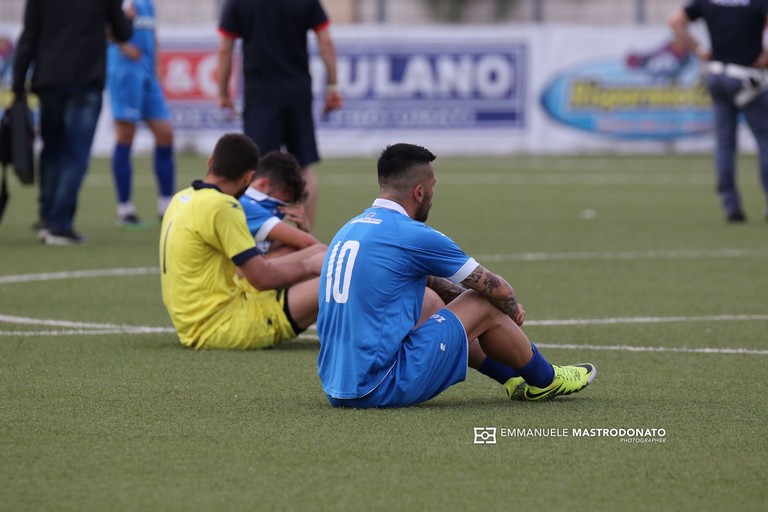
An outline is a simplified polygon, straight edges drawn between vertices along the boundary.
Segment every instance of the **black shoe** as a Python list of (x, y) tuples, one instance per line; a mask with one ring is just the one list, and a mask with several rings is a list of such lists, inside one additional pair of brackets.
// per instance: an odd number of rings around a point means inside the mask
[(58, 230), (49, 230), (42, 241), (47, 245), (70, 245), (81, 244), (85, 242), (87, 239), (70, 228), (66, 229)]
[(743, 223), (747, 221), (746, 217), (743, 212), (739, 211), (734, 212), (730, 213), (726, 216), (726, 221), (729, 223)]
[(147, 228), (147, 225), (134, 213), (130, 213), (123, 215), (119, 215), (117, 219), (117, 224), (125, 229), (130, 230), (142, 230)]

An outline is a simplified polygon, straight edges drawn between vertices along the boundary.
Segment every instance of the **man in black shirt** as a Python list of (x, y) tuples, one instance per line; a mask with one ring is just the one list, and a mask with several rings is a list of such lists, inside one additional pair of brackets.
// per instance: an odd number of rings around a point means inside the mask
[[(708, 72), (707, 85), (713, 102), (716, 138), (715, 163), (718, 190), (727, 221), (733, 223), (740, 223), (746, 220), (736, 182), (735, 160), (737, 145), (736, 137), (739, 113), (743, 113), (749, 126), (757, 141), (759, 152), (759, 168), (762, 185), (768, 201), (768, 77), (766, 70), (768, 66), (768, 52), (764, 51), (762, 43), (763, 30), (768, 20), (768, 3), (764, 0), (691, 0), (687, 6), (671, 14), (668, 23), (682, 43), (697, 54), (705, 64)], [(711, 50), (704, 49), (688, 30), (689, 21), (694, 21), (703, 19), (706, 23), (710, 38)], [(768, 202), (765, 213), (768, 220)]]
[(233, 109), (229, 84), (232, 67), (232, 56), (235, 39), (241, 38), (243, 42), (244, 104), (243, 120), (245, 133), (256, 142), (263, 154), (283, 148), (296, 157), (302, 168), (308, 195), (305, 205), (310, 226), (314, 224), (317, 206), (317, 180), (311, 165), (319, 161), (312, 115), (312, 95), (307, 46), (307, 31), (312, 30), (316, 33), (319, 51), (326, 73), (325, 112), (340, 108), (343, 102), (336, 82), (336, 59), (334, 46), (330, 36), (328, 18), (319, 0), (225, 0), (219, 23), (220, 43), (218, 54), (218, 104), (220, 108)]
[(132, 24), (121, 8), (121, 0), (27, 0), (24, 17), (24, 27), (18, 42), (13, 77), (13, 90), (17, 98), (26, 98), (26, 76), (30, 66), (34, 65), (31, 88), (40, 98), (40, 125), (43, 144), (40, 167), (39, 237), (45, 244), (64, 245), (83, 242), (84, 238), (72, 229), (78, 193), (88, 166), (90, 151), (101, 107), (106, 65), (106, 28), (110, 29), (116, 40), (127, 41), (132, 33)]

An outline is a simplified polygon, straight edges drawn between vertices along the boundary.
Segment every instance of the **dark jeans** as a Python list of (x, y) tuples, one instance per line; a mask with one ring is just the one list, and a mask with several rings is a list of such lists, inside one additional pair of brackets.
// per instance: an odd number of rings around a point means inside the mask
[(736, 186), (736, 164), (738, 115), (743, 112), (750, 129), (754, 135), (759, 149), (759, 170), (762, 186), (768, 201), (768, 92), (764, 92), (748, 104), (740, 108), (734, 105), (734, 98), (742, 88), (742, 81), (720, 74), (709, 74), (708, 79), (708, 88), (713, 102), (716, 138), (715, 167), (717, 178), (717, 188), (725, 213), (730, 214), (742, 211), (740, 196)]
[(63, 87), (50, 89), (39, 92), (40, 104), (40, 122), (43, 145), (40, 166), (40, 184), (39, 211), (40, 219), (46, 222), (50, 231), (71, 230), (77, 204), (77, 197), (89, 163), (90, 152), (102, 103), (102, 90), (91, 87)]

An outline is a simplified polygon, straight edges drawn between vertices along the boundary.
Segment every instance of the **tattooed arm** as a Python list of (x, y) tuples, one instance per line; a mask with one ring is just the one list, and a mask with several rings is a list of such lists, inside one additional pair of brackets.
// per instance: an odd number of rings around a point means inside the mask
[(476, 269), (466, 278), (461, 283), (462, 285), (477, 292), (488, 299), (493, 305), (513, 319), (519, 325), (523, 324), (525, 313), (524, 308), (519, 304), (515, 290), (510, 286), (504, 278), (493, 273), (486, 269), (479, 264)]
[(468, 289), (460, 285), (453, 283), (447, 279), (433, 276), (428, 276), (426, 285), (434, 291), (435, 291), (445, 304), (449, 303)]

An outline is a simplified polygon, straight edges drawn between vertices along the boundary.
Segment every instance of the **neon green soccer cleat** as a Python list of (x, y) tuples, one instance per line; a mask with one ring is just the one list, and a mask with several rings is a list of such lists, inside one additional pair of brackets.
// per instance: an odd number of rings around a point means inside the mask
[(523, 378), (518, 376), (519, 377), (513, 377), (508, 380), (504, 383), (504, 387), (510, 400), (524, 400), (523, 395), (526, 384)]
[(539, 401), (548, 400), (561, 395), (568, 395), (579, 391), (585, 388), (593, 380), (596, 375), (596, 368), (591, 363), (581, 363), (569, 366), (561, 366), (553, 365), (555, 373), (555, 377), (551, 385), (545, 388), (538, 388), (530, 385), (526, 385), (523, 392), (522, 400), (533, 401)]

